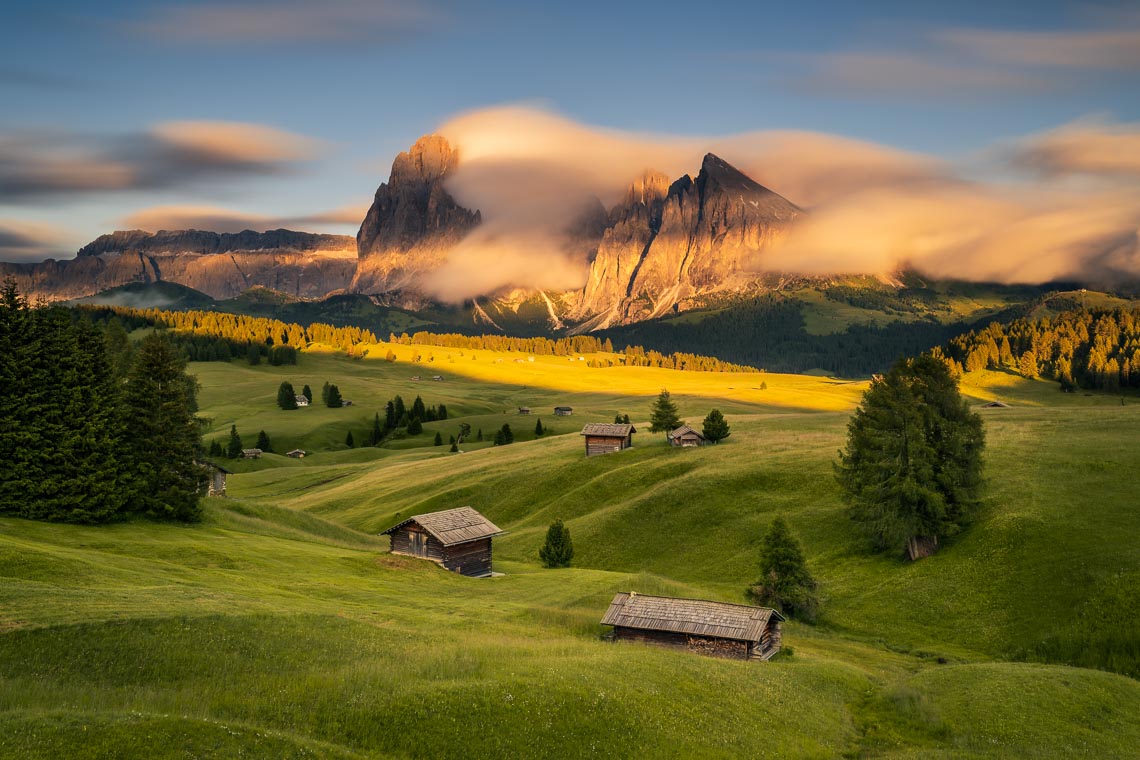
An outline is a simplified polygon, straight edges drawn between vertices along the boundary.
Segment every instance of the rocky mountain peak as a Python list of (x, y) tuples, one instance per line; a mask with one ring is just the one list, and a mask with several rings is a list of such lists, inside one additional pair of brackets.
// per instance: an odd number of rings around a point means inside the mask
[(431, 183), (444, 177), (458, 164), (458, 153), (443, 136), (433, 134), (420, 137), (407, 152), (402, 152), (394, 159), (389, 184), (393, 185), (405, 182)]
[(647, 206), (651, 205), (656, 201), (663, 199), (669, 191), (670, 183), (668, 176), (656, 170), (647, 169), (643, 174), (632, 182), (627, 192), (625, 201), (627, 205), (631, 206), (637, 203), (641, 203)]

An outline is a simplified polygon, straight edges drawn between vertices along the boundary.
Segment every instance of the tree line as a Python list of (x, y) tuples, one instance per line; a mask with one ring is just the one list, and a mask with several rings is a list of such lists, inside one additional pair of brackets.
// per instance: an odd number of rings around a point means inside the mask
[(0, 481), (0, 514), (34, 519), (82, 523), (102, 523), (135, 516), (192, 521), (199, 517), (198, 493), (207, 479), (206, 469), (198, 461), (201, 445), (196, 399), (197, 382), (185, 373), (185, 360), (175, 346), (161, 333), (152, 334), (133, 347), (122, 322), (110, 320), (101, 331), (84, 313), (60, 307), (31, 308), (10, 281), (0, 291), (0, 382), (6, 391), (0, 395), (0, 454), (5, 474)]
[(984, 328), (955, 337), (937, 352), (957, 373), (987, 369), (1009, 369), (1029, 378), (1042, 377), (1058, 381), (1065, 390), (1080, 388), (1114, 390), (1122, 388), (1140, 388), (1140, 309), (1089, 310), (1078, 309), (1036, 319), (1019, 319), (1005, 325), (995, 322)]

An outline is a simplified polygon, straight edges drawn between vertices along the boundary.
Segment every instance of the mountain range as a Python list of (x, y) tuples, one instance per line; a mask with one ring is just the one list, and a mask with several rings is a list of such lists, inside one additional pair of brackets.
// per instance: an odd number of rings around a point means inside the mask
[[(388, 180), (380, 186), (355, 238), (281, 230), (230, 234), (193, 230), (148, 232), (120, 231), (102, 236), (80, 249), (75, 259), (0, 265), (0, 277), (12, 277), (28, 297), (55, 300), (76, 299), (128, 284), (170, 282), (187, 286), (219, 299), (232, 298), (254, 287), (267, 288), (297, 299), (320, 299), (344, 293), (366, 294), (378, 303), (418, 311), (433, 306), (427, 285), (453, 249), (483, 222), (481, 211), (460, 206), (446, 186), (460, 162), (460, 155), (442, 135), (427, 135), (396, 157)], [(711, 153), (706, 155), (697, 175), (672, 179), (652, 169), (632, 181), (623, 199), (608, 210), (596, 199), (565, 232), (566, 244), (588, 274), (583, 288), (559, 293), (538, 293), (523, 287), (483, 295), (501, 311), (540, 297), (551, 327), (582, 331), (635, 322), (695, 307), (704, 296), (778, 284), (779, 277), (766, 271), (763, 254), (785, 237), (804, 211)], [(494, 323), (475, 298), (472, 318)]]

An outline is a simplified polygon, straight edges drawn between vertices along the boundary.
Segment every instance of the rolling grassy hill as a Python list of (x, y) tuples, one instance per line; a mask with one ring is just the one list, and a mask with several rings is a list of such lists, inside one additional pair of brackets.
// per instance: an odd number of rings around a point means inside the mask
[[(843, 511), (829, 468), (864, 384), (801, 376), (685, 373), (645, 368), (596, 369), (562, 358), (418, 347), (421, 364), (401, 345), (396, 363), (307, 351), (295, 367), (198, 364), (202, 410), (220, 439), (234, 423), (249, 441), (264, 428), (280, 452), (299, 445), (315, 452), (301, 461), (273, 455), (235, 465), (227, 499), (210, 499), (202, 524), (182, 527), (142, 522), (95, 528), (0, 520), (0, 757), (235, 756), (310, 757), (585, 756), (738, 757), (1124, 757), (1140, 746), (1140, 681), (1104, 669), (1135, 673), (1140, 519), (1131, 475), (1140, 467), (1138, 399), (1059, 393), (1054, 385), (989, 372), (968, 376), (964, 390), (978, 400), (1002, 398), (1011, 408), (984, 410), (989, 440), (986, 502), (976, 524), (933, 557), (914, 564), (867, 554)], [(799, 533), (826, 600), (820, 626), (787, 625), (785, 641), (795, 653), (765, 664), (725, 661), (643, 646), (605, 644), (598, 622), (612, 593), (625, 589), (737, 601), (756, 573), (758, 538), (777, 512)], [(461, 579), (424, 562), (391, 556), (375, 533), (408, 514), (471, 504), (510, 532), (494, 544), (498, 579)], [(639, 431), (631, 452), (585, 460), (577, 433), (583, 422), (627, 413), (639, 424), (662, 386), (669, 387), (690, 423), (719, 406), (734, 429), (725, 443), (697, 450), (672, 450), (657, 436)], [(347, 449), (344, 432), (363, 434), (372, 415), (393, 394), (447, 405), (451, 419), (425, 425), (425, 434), (374, 449)], [(354, 406), (280, 411), (273, 404), (282, 378), (297, 386), (335, 382)], [(460, 420), (488, 433), (508, 421), (523, 440), (508, 447), (471, 444), (458, 455), (430, 445), (434, 432), (455, 433)], [(577, 550), (574, 569), (543, 571), (536, 557), (546, 527), (555, 516), (568, 522)], [(547, 412), (557, 403), (575, 407), (575, 417), (557, 419)], [(555, 433), (532, 441), (535, 416)]]

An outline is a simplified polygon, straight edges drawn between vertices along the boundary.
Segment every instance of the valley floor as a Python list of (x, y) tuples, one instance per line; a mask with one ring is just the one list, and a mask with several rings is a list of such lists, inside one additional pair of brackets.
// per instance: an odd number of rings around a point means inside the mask
[[(246, 437), (265, 429), (279, 452), (299, 446), (315, 452), (301, 461), (274, 455), (234, 465), (226, 499), (209, 499), (203, 522), (189, 527), (147, 523), (83, 527), (0, 520), (0, 757), (725, 757), (1128, 757), (1140, 746), (1140, 690), (1135, 622), (1140, 614), (1140, 508), (1133, 477), (1140, 468), (1140, 399), (1060, 394), (1055, 387), (993, 372), (968, 377), (965, 390), (978, 400), (1000, 398), (1012, 406), (986, 410), (988, 492), (977, 522), (933, 557), (913, 564), (867, 553), (843, 510), (830, 468), (863, 384), (808, 377), (589, 368), (563, 358), (426, 349), (434, 366), (306, 353), (295, 368), (199, 363), (202, 410), (219, 440), (234, 423)], [(600, 619), (613, 592), (634, 591), (738, 601), (755, 576), (760, 535), (775, 514), (783, 514), (802, 541), (825, 598), (821, 624), (786, 626), (787, 654), (769, 663), (735, 662), (601, 639)], [(426, 562), (392, 556), (377, 532), (414, 513), (470, 504), (510, 533), (495, 542), (496, 579), (467, 580)], [(580, 425), (628, 412), (639, 429), (659, 388), (669, 386), (691, 424), (716, 405), (729, 418), (733, 434), (719, 446), (672, 450), (658, 436), (639, 431), (630, 452), (589, 459), (582, 456)], [(425, 434), (368, 450), (343, 446), (346, 431), (365, 432), (374, 412), (395, 393), (449, 407), (449, 420), (427, 424)], [(332, 380), (354, 407), (283, 412), (272, 405), (281, 379), (318, 388)], [(462, 420), (489, 435), (506, 421), (521, 434), (512, 446), (468, 445), (460, 455), (429, 444), (436, 430), (447, 440)], [(575, 568), (544, 571), (536, 558), (547, 524), (563, 518), (575, 539)], [(546, 408), (572, 404), (575, 416), (555, 419)], [(554, 432), (534, 440), (535, 416)], [(544, 412), (518, 416), (521, 404)], [(441, 373), (442, 382), (410, 380)]]

